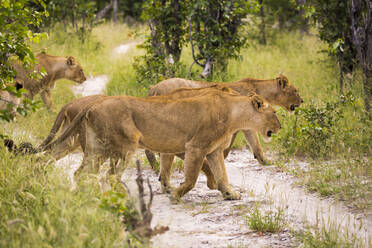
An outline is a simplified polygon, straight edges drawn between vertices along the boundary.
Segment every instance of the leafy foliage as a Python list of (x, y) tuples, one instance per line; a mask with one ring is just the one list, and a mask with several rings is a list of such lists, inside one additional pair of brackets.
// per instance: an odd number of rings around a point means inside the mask
[(46, 20), (45, 25), (52, 25), (59, 22), (64, 23), (65, 31), (68, 31), (68, 28), (70, 28), (70, 32), (77, 35), (79, 37), (80, 41), (84, 43), (91, 33), (92, 29), (95, 24), (94, 20), (95, 16), (96, 6), (96, 2), (88, 0), (67, 0), (63, 1), (55, 0), (46, 1), (48, 10), (51, 16)]
[[(206, 72), (206, 76), (212, 74), (213, 64), (219, 67), (221, 71), (225, 71), (226, 69), (228, 58), (239, 58), (240, 49), (246, 44), (246, 37), (238, 32), (242, 25), (242, 19), (245, 18), (248, 13), (255, 11), (257, 6), (255, 1), (190, 1), (188, 18), (189, 18), (189, 33), (191, 45), (195, 48), (194, 61), (205, 69), (208, 63), (212, 64), (210, 72)], [(203, 60), (206, 62), (199, 62)]]
[[(41, 25), (42, 17), (44, 16), (48, 16), (48, 12), (45, 10), (46, 6), (42, 0), (1, 0), (0, 11), (0, 90), (6, 90), (20, 97), (23, 91), (17, 92), (14, 87), (14, 79), (17, 73), (12, 69), (11, 62), (12, 58), (20, 61), (24, 67), (30, 68), (36, 60), (29, 46), (29, 42), (38, 43), (40, 39), (46, 36), (45, 34), (34, 31)], [(18, 108), (18, 112), (25, 114), (28, 110), (36, 108), (36, 105), (32, 102), (26, 99), (24, 107)], [(9, 112), (3, 111), (0, 115), (0, 119), (10, 120)], [(34, 8), (35, 4), (41, 6), (41, 11)]]
[(352, 43), (351, 31), (350, 26), (351, 26), (350, 11), (350, 2), (341, 0), (318, 0), (314, 1), (308, 1), (308, 13), (319, 23), (318, 30), (320, 39), (329, 44), (328, 52), (331, 56), (335, 56), (340, 66), (341, 73), (351, 73), (356, 62), (356, 51)]
[[(307, 107), (302, 107), (296, 109), (294, 118), (286, 125), (288, 125), (278, 137), (278, 141), (281, 145), (285, 153), (299, 155), (308, 155), (313, 158), (324, 158), (341, 149), (352, 146), (352, 142), (358, 142), (358, 148), (364, 147), (364, 152), (370, 152), (371, 148), (369, 142), (362, 137), (357, 141), (355, 139), (355, 134), (350, 133), (351, 131), (355, 132), (352, 127), (345, 125), (346, 119), (345, 113), (349, 112), (348, 107), (360, 111), (360, 100), (354, 96), (350, 91), (347, 94), (343, 95), (336, 101), (332, 101), (326, 102), (322, 105), (318, 106), (312, 103)], [(368, 128), (364, 131), (370, 134), (371, 130), (368, 127), (370, 120), (364, 113), (359, 113), (359, 121), (360, 127)]]
[(169, 1), (152, 0), (145, 3), (144, 7), (143, 18), (148, 21), (151, 31), (151, 36), (147, 37), (146, 41), (142, 47), (146, 50), (146, 54), (137, 60), (134, 67), (137, 72), (137, 81), (146, 86), (157, 83), (159, 79), (177, 76), (185, 73), (185, 68), (180, 61), (180, 56), (183, 48), (188, 40), (192, 46), (194, 62), (203, 67), (206, 72), (203, 76), (208, 76), (212, 74), (214, 64), (222, 71), (226, 70), (227, 61), (231, 58), (238, 58), (240, 50), (245, 44), (246, 40), (244, 36), (239, 32), (242, 25), (242, 19), (250, 12), (255, 10), (255, 1), (191, 1), (167, 0)]
[(154, 0), (145, 2), (142, 18), (148, 22), (151, 30), (151, 35), (147, 37), (142, 47), (147, 51), (145, 55), (137, 58), (134, 64), (138, 82), (147, 87), (160, 81), (165, 78), (171, 77), (179, 75), (184, 69), (183, 65), (179, 62), (180, 59), (182, 48), (185, 43), (185, 38), (184, 36), (186, 32), (185, 22), (186, 14), (186, 5), (187, 1), (171, 0), (166, 1)]

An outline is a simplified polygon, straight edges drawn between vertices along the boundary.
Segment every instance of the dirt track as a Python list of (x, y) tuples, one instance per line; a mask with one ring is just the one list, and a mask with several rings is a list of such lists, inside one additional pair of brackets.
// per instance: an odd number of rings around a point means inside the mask
[[(274, 167), (264, 167), (259, 165), (248, 150), (237, 150), (232, 152), (226, 160), (226, 165), (230, 182), (235, 188), (240, 190), (242, 194), (242, 200), (236, 201), (224, 201), (219, 191), (212, 191), (207, 188), (205, 175), (201, 175), (194, 189), (183, 197), (182, 202), (178, 204), (171, 204), (168, 194), (161, 194), (160, 185), (154, 172), (150, 170), (144, 170), (145, 176), (150, 178), (155, 194), (152, 210), (154, 215), (153, 225), (167, 225), (171, 228), (166, 234), (153, 238), (154, 247), (245, 247), (294, 247), (298, 246), (293, 236), (288, 230), (292, 228), (296, 230), (301, 230), (305, 224), (318, 225), (331, 223), (354, 234), (360, 238), (366, 240), (372, 236), (371, 223), (371, 218), (365, 219), (349, 212), (343, 204), (334, 202), (330, 199), (322, 199), (314, 194), (307, 193), (303, 188), (293, 186), (296, 180), (292, 177), (280, 172)], [(261, 234), (248, 229), (244, 216), (258, 203), (262, 209), (271, 209), (281, 207), (285, 209), (288, 225), (283, 232), (276, 234)], [(136, 188), (134, 180), (136, 176), (135, 169), (131, 168), (124, 173), (124, 180), (128, 182), (132, 191)], [(175, 172), (172, 177), (172, 184), (177, 185), (183, 181), (183, 173)]]

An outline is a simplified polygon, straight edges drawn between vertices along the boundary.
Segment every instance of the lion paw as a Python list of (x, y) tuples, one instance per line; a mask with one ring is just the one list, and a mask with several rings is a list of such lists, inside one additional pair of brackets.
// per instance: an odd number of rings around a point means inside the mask
[(181, 198), (176, 192), (177, 191), (174, 191), (171, 193), (170, 200), (172, 204), (176, 204), (180, 202)]
[(258, 160), (258, 162), (262, 165), (270, 165), (271, 163), (271, 161), (266, 159), (264, 156), (258, 155), (254, 155), (254, 158)]
[(172, 190), (173, 192), (175, 188), (173, 186), (169, 185), (163, 185), (162, 183), (162, 193), (164, 194), (168, 194), (172, 192)]
[(225, 192), (223, 194), (224, 199), (227, 200), (240, 200), (241, 198), (241, 197), (240, 193), (234, 190), (229, 191)]

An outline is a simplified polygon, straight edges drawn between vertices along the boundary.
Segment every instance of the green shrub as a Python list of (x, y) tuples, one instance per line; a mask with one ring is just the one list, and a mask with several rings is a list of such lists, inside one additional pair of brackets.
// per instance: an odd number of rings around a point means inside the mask
[[(345, 95), (341, 95), (337, 101), (326, 101), (322, 104), (316, 104), (312, 102), (306, 106), (295, 109), (294, 117), (289, 117), (288, 121), (284, 121), (284, 128), (277, 137), (276, 142), (280, 146), (282, 154), (289, 155), (308, 156), (314, 159), (329, 158), (340, 152), (345, 152), (350, 149), (355, 149), (355, 155), (371, 152), (371, 142), (365, 139), (367, 134), (371, 134), (372, 130), (369, 124), (371, 120), (366, 113), (363, 112), (359, 104), (359, 100), (350, 92)], [(282, 111), (278, 113), (283, 117), (288, 115)], [(358, 121), (354, 120), (356, 116)]]

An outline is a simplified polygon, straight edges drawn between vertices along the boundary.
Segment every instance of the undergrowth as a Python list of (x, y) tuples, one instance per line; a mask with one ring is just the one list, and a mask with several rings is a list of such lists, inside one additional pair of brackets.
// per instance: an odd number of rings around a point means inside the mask
[(30, 156), (22, 157), (14, 157), (2, 149), (0, 150), (0, 247), (110, 247), (121, 244), (125, 241), (126, 237), (123, 226), (118, 218), (110, 213), (98, 207), (102, 196), (98, 182), (91, 181), (83, 182), (78, 191), (70, 192), (71, 184), (62, 169), (55, 168), (52, 163), (45, 162), (44, 159)]

